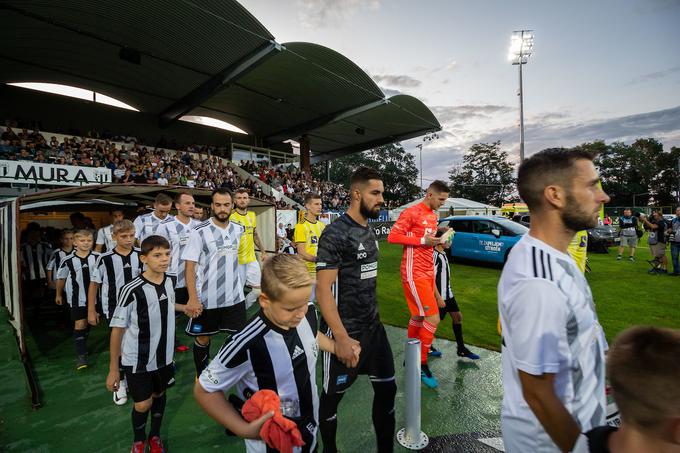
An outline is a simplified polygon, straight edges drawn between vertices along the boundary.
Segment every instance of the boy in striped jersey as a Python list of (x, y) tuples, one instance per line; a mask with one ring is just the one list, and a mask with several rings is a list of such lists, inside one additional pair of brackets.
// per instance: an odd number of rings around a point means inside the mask
[(238, 255), (239, 245), (244, 231), (243, 227), (229, 220), (233, 201), (231, 193), (225, 187), (213, 190), (211, 208), (213, 216), (192, 230), (188, 243), (180, 258), (185, 261), (185, 276), (189, 299), (186, 306), (190, 319), (186, 329), (187, 334), (194, 337), (193, 354), (198, 377), (208, 364), (211, 337), (221, 331), (236, 332), (246, 324), (246, 311), (243, 290), (243, 285), (238, 272), (239, 260)]
[(48, 286), (51, 288), (55, 288), (56, 282), (56, 273), (60, 266), (60, 265), (64, 258), (73, 252), (73, 246), (74, 234), (72, 230), (68, 229), (63, 229), (60, 236), (61, 247), (54, 250), (47, 264), (47, 274)]
[(163, 193), (159, 193), (155, 198), (154, 203), (154, 212), (143, 214), (139, 216), (134, 220), (135, 232), (135, 236), (139, 244), (148, 236), (156, 234), (156, 231), (162, 221), (169, 217), (173, 217), (169, 213), (172, 206), (172, 198)]
[[(101, 309), (104, 317), (110, 324), (117, 302), (117, 297), (121, 288), (139, 275), (143, 269), (139, 256), (138, 250), (133, 248), (135, 232), (133, 223), (128, 220), (120, 220), (113, 223), (112, 239), (116, 244), (114, 248), (100, 255), (91, 274), (91, 280), (88, 292), (88, 321), (92, 326), (99, 324), (99, 314), (96, 309), (96, 303), (98, 296), (101, 303)], [(116, 405), (124, 405), (127, 401), (127, 384), (123, 375), (121, 375), (121, 381), (117, 391), (113, 393), (113, 400)]]
[[(463, 338), (462, 325), (462, 314), (453, 293), (451, 286), (451, 273), (448, 258), (445, 249), (451, 248), (451, 241), (443, 243), (438, 243), (434, 248), (435, 283), (437, 290), (445, 302), (445, 307), (439, 307), (439, 316), (442, 321), (448, 312), (452, 319), (452, 327), (457, 345), (457, 356), (474, 360), (481, 358), (466, 348)], [(429, 355), (435, 357), (441, 357), (442, 353), (431, 345)], [(439, 228), (436, 234), (436, 238), (440, 238), (448, 230)]]
[(87, 314), (87, 292), (89, 287), (91, 272), (94, 268), (99, 254), (92, 251), (93, 241), (92, 231), (83, 229), (77, 231), (74, 235), (75, 251), (62, 261), (57, 272), (57, 279), (55, 301), (57, 305), (63, 305), (63, 291), (65, 290), (66, 299), (71, 311), (71, 319), (74, 323), (74, 329), (73, 334), (77, 356), (77, 371), (88, 367), (86, 342)]
[[(170, 263), (171, 255), (169, 242), (161, 236), (153, 235), (143, 240), (139, 256), (146, 269), (142, 274), (121, 288), (116, 307), (111, 320), (110, 363), (106, 384), (109, 391), (116, 391), (120, 384), (120, 370), (118, 357), (121, 357), (122, 368), (126, 377), (129, 392), (134, 402), (131, 419), (134, 437), (131, 453), (144, 453), (148, 441), (150, 453), (164, 453), (163, 444), (160, 438), (160, 428), (166, 404), (165, 390), (173, 372), (174, 335), (175, 325), (173, 311), (185, 309), (180, 305), (175, 305), (174, 278), (165, 274)], [(151, 412), (151, 424), (147, 440), (146, 427), (149, 412)]]
[[(316, 361), (319, 348), (334, 354), (334, 341), (318, 332), (318, 318), (313, 305), (309, 302), (313, 281), (303, 261), (298, 257), (281, 253), (264, 262), (262, 277), (261, 309), (240, 332), (233, 335), (203, 372), (194, 388), (194, 394), (200, 406), (214, 419), (237, 435), (245, 439), (247, 453), (274, 452), (260, 438), (260, 430), (265, 421), (274, 414), (269, 413), (252, 422), (246, 422), (225, 397), (224, 392), (235, 386), (238, 399), (246, 400), (259, 390), (268, 389), (277, 393), (286, 404), (282, 406), (283, 415), (295, 422), (305, 443), (303, 447), (294, 449), (295, 453), (316, 451), (319, 401), (316, 386)], [(359, 346), (354, 346), (354, 353), (358, 357), (360, 350)]]

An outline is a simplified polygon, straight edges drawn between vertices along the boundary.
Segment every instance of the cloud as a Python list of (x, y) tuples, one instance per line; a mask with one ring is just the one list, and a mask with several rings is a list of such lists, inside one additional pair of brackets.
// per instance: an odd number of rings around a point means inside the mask
[(641, 75), (634, 78), (627, 85), (633, 85), (643, 83), (645, 82), (658, 80), (669, 76), (676, 73), (680, 72), (680, 66), (676, 66), (663, 70), (654, 72)]
[(441, 72), (453, 71), (459, 67), (458, 61), (452, 59), (441, 65), (431, 67), (423, 66), (417, 66), (413, 68), (413, 72), (425, 73), (428, 75), (432, 75)]
[(447, 106), (434, 106), (430, 107), (435, 115), (442, 124), (449, 123), (457, 123), (475, 118), (488, 118), (493, 114), (513, 112), (517, 108), (501, 105), (497, 105), (487, 104), (485, 105), (469, 105)]
[(307, 28), (320, 28), (332, 26), (341, 26), (354, 16), (360, 10), (376, 11), (380, 8), (381, 4), (380, 0), (297, 0), (297, 4), (299, 9), (298, 16), (302, 25)]
[(403, 93), (399, 90), (380, 86), (379, 87), (381, 90), (385, 95), (388, 98)]
[(407, 75), (402, 75), (382, 74), (380, 75), (371, 75), (374, 81), (379, 84), (384, 84), (390, 87), (395, 87), (414, 88), (419, 86), (423, 83), (419, 80)]

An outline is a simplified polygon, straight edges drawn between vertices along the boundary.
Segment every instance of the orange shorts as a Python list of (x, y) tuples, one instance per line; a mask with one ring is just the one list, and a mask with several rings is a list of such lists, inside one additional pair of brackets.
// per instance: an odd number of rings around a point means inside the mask
[(403, 280), (402, 283), (409, 310), (412, 316), (431, 316), (439, 313), (439, 309), (435, 297), (435, 283), (434, 279), (419, 279), (410, 282)]

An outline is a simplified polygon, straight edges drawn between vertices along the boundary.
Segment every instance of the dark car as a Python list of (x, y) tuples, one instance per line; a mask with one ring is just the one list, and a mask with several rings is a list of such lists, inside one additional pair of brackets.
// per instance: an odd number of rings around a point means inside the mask
[(600, 225), (596, 227), (588, 230), (588, 251), (607, 253), (607, 249), (612, 246), (617, 245), (620, 241), (618, 228), (612, 225)]

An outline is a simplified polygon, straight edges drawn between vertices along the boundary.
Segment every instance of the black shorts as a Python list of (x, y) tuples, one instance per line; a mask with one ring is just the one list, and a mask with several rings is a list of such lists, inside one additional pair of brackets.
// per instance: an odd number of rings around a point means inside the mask
[(377, 322), (358, 333), (350, 333), (350, 337), (360, 342), (361, 350), (359, 362), (357, 368), (348, 368), (338, 360), (336, 356), (327, 352), (323, 352), (323, 387), (325, 394), (344, 393), (354, 382), (358, 375), (368, 375), (371, 382), (380, 382), (393, 381), (395, 377), (394, 361), (389, 341), (383, 325)]
[(125, 374), (129, 394), (131, 395), (134, 402), (140, 402), (145, 401), (152, 397), (152, 393), (160, 394), (166, 390), (168, 381), (174, 376), (174, 368), (171, 364), (157, 370), (146, 372), (132, 373), (132, 367), (126, 366), (122, 367)]
[(73, 321), (84, 320), (82, 319), (87, 320), (88, 318), (88, 311), (87, 307), (77, 306), (75, 307), (70, 307), (70, 312), (71, 320)]
[(188, 291), (186, 287), (182, 288), (176, 288), (175, 291), (175, 303), (178, 304), (185, 305), (187, 304), (189, 299), (189, 295)]
[(446, 315), (446, 313), (459, 312), (460, 312), (460, 309), (455, 299), (456, 298), (452, 296), (452, 297), (448, 299), (447, 298), (445, 302), (446, 306), (442, 308), (439, 308), (440, 319), (443, 320)]
[(204, 309), (201, 314), (196, 318), (190, 318), (186, 328), (186, 333), (191, 336), (208, 336), (217, 334), (221, 331), (236, 332), (242, 329), (246, 324), (246, 314), (245, 301), (232, 306), (212, 309)]

